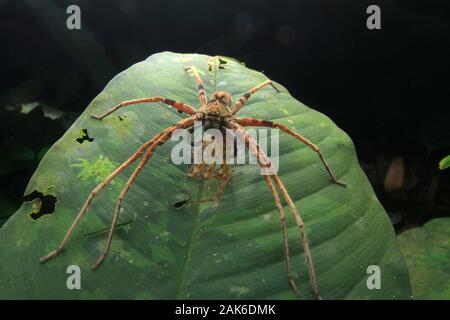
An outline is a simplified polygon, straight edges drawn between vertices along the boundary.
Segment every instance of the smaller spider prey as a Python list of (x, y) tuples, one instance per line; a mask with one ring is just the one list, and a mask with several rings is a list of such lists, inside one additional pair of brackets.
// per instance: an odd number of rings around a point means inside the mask
[[(271, 86), (277, 93), (281, 91), (271, 81), (267, 80), (250, 89), (233, 104), (229, 93), (222, 91), (213, 93), (208, 101), (206, 94), (206, 90), (198, 72), (194, 66), (185, 67), (186, 71), (190, 70), (194, 76), (198, 89), (199, 108), (197, 109), (187, 104), (159, 96), (123, 101), (100, 116), (92, 115), (92, 118), (100, 120), (120, 109), (127, 106), (146, 103), (158, 102), (166, 104), (189, 116), (167, 128), (142, 145), (138, 150), (119, 166), (103, 181), (91, 191), (60, 244), (55, 250), (40, 258), (40, 262), (45, 262), (61, 253), (82, 218), (86, 213), (90, 204), (96, 195), (117, 176), (137, 160), (141, 159), (118, 197), (104, 252), (92, 266), (93, 270), (97, 269), (107, 256), (110, 248), (112, 239), (118, 220), (122, 202), (141, 171), (158, 147), (166, 142), (177, 129), (191, 129), (195, 121), (201, 121), (204, 128), (231, 129), (244, 141), (247, 147), (257, 160), (264, 173), (263, 176), (274, 199), (279, 214), (288, 281), (294, 294), (299, 296), (299, 291), (292, 273), (291, 260), (289, 251), (285, 213), (280, 197), (279, 192), (288, 206), (299, 231), (300, 241), (303, 248), (313, 294), (316, 299), (321, 299), (318, 287), (310, 249), (304, 223), (294, 203), (277, 174), (270, 173), (266, 170), (271, 161), (244, 127), (250, 126), (276, 128), (295, 138), (317, 153), (332, 182), (341, 186), (345, 186), (345, 184), (337, 180), (331, 170), (326, 160), (317, 146), (301, 135), (282, 124), (265, 120), (250, 118), (240, 118), (234, 117), (253, 94), (265, 86)], [(186, 175), (202, 179), (216, 178), (223, 181), (216, 196), (219, 200), (231, 176), (231, 168), (224, 162), (217, 171), (213, 164), (209, 166), (203, 164), (193, 164)]]

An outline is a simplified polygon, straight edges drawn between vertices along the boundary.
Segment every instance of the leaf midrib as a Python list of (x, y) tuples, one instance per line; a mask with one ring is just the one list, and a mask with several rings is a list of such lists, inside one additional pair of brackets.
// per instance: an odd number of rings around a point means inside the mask
[[(195, 210), (193, 213), (189, 231), (187, 237), (185, 248), (185, 254), (178, 273), (177, 283), (176, 290), (176, 299), (181, 299), (185, 298), (185, 293), (183, 292), (184, 286), (185, 288), (186, 269), (191, 257), (192, 248), (195, 236), (197, 234), (199, 222), (199, 217), (201, 213), (200, 205), (196, 205)], [(203, 191), (204, 183), (201, 182), (199, 191), (196, 197), (201, 197)]]
[[(195, 210), (192, 216), (191, 226), (188, 233), (185, 248), (185, 255), (178, 274), (176, 290), (176, 299), (181, 299), (186, 298), (186, 293), (182, 290), (185, 288), (186, 276), (186, 269), (191, 257), (192, 248), (194, 241), (194, 239), (198, 231), (199, 217), (202, 211), (200, 202), (195, 208)], [(214, 87), (213, 92), (217, 91), (216, 90), (217, 80), (217, 60), (215, 62), (215, 67), (213, 71), (213, 80)], [(197, 195), (198, 199), (201, 199), (204, 188), (204, 181), (202, 181)], [(217, 56), (213, 58), (217, 59), (217, 57)]]

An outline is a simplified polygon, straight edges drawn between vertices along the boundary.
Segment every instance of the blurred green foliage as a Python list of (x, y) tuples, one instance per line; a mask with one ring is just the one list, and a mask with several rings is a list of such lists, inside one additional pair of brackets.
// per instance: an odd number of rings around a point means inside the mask
[(64, 112), (40, 102), (30, 102), (32, 103), (21, 104), (17, 106), (4, 106), (0, 108), (0, 130), (2, 138), (0, 142), (0, 178), (3, 182), (0, 188), (0, 226), (7, 220), (20, 205), (22, 201), (21, 196), (25, 188), (23, 184), (33, 172), (42, 158), (57, 138), (63, 135), (63, 134), (77, 117), (77, 113), (69, 112)]
[(450, 167), (450, 155), (448, 155), (439, 162), (439, 169), (442, 170), (446, 169), (446, 168)]
[(404, 232), (397, 237), (409, 271), (413, 295), (415, 299), (450, 299), (450, 218), (440, 218), (429, 221), (421, 227), (410, 229)]

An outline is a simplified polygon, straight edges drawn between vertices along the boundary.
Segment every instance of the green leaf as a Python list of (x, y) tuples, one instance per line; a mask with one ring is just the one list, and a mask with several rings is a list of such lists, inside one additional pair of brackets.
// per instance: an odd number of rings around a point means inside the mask
[[(272, 197), (257, 167), (253, 165), (236, 166), (232, 179), (219, 204), (203, 201), (215, 194), (219, 182), (189, 179), (186, 175), (188, 166), (176, 166), (170, 160), (170, 152), (175, 143), (170, 141), (159, 147), (150, 162), (143, 170), (125, 199), (119, 222), (135, 221), (124, 228), (117, 229), (109, 256), (97, 271), (91, 272), (90, 266), (102, 252), (107, 234), (102, 231), (110, 225), (115, 202), (133, 168), (129, 168), (98, 195), (62, 254), (45, 264), (40, 264), (37, 259), (57, 247), (88, 194), (113, 166), (126, 160), (142, 144), (163, 129), (185, 117), (166, 105), (152, 104), (129, 106), (102, 121), (91, 119), (90, 114), (98, 114), (124, 100), (153, 96), (164, 96), (193, 105), (198, 105), (196, 87), (192, 75), (184, 70), (184, 65), (195, 65), (203, 77), (207, 91), (224, 90), (231, 92), (234, 102), (248, 89), (265, 80), (266, 76), (248, 68), (233, 59), (164, 52), (150, 57), (116, 76), (94, 100), (68, 131), (46, 154), (27, 187), (26, 194), (50, 189), (57, 199), (55, 212), (31, 220), (32, 202), (25, 202), (0, 231), (0, 298), (125, 298), (199, 298), (258, 298), (295, 299), (287, 280), (278, 213)], [(411, 295), (408, 274), (389, 220), (360, 167), (350, 138), (328, 118), (297, 101), (279, 84), (283, 92), (277, 93), (270, 87), (258, 91), (241, 111), (240, 115), (275, 120), (296, 129), (319, 146), (339, 179), (348, 183), (346, 188), (332, 184), (316, 154), (293, 138), (280, 134), (280, 175), (303, 217), (309, 237), (321, 294), (326, 299), (407, 299)], [(312, 295), (305, 260), (293, 219), (288, 216), (289, 238), (294, 273), (301, 292), (301, 299), (311, 299)], [(82, 290), (68, 290), (66, 268), (74, 263), (82, 269)], [(371, 265), (379, 265), (382, 273), (381, 290), (368, 290), (366, 268)], [(91, 141), (78, 142), (81, 131), (88, 132)]]
[(438, 218), (430, 221), (421, 227), (410, 229), (404, 232), (398, 236), (399, 243), (409, 270), (414, 299), (450, 299), (450, 218)]
[(442, 159), (439, 163), (439, 169), (442, 170), (446, 169), (446, 168), (450, 167), (450, 155)]

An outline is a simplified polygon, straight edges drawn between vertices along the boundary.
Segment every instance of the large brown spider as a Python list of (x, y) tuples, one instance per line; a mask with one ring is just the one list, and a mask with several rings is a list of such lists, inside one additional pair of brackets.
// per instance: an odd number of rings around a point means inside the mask
[[(277, 186), (290, 209), (295, 222), (299, 229), (301, 241), (303, 246), (313, 293), (316, 298), (320, 299), (315, 272), (304, 223), (286, 189), (278, 176), (267, 171), (270, 161), (264, 152), (244, 127), (249, 126), (257, 126), (277, 128), (297, 139), (317, 153), (323, 165), (334, 183), (343, 186), (346, 185), (335, 178), (328, 164), (317, 146), (301, 135), (281, 124), (269, 121), (251, 118), (236, 118), (235, 114), (242, 108), (251, 95), (265, 86), (270, 85), (278, 92), (280, 92), (271, 80), (267, 80), (250, 89), (232, 106), (230, 93), (221, 91), (213, 93), (211, 98), (207, 100), (205, 87), (195, 67), (186, 67), (185, 70), (191, 70), (197, 83), (200, 108), (196, 109), (189, 105), (159, 96), (125, 101), (120, 103), (100, 116), (92, 115), (94, 119), (102, 119), (123, 107), (136, 104), (155, 102), (160, 102), (173, 107), (181, 113), (185, 113), (191, 116), (167, 128), (142, 145), (134, 154), (117, 168), (102, 182), (92, 190), (57, 249), (40, 258), (40, 262), (45, 262), (61, 253), (73, 232), (84, 215), (93, 199), (107, 184), (138, 159), (143, 157), (125, 185), (118, 198), (104, 252), (92, 266), (93, 270), (97, 269), (107, 256), (109, 251), (114, 231), (118, 221), (121, 204), (140, 172), (152, 156), (156, 148), (164, 143), (169, 139), (176, 129), (187, 129), (192, 127), (195, 121), (201, 121), (204, 127), (212, 127), (222, 129), (232, 129), (237, 133), (258, 161), (258, 165), (262, 168), (265, 180), (274, 198), (281, 222), (281, 226), (288, 280), (295, 295), (299, 296), (299, 291), (292, 275), (287, 233), (285, 213), (275, 186)], [(210, 179), (213, 175), (214, 165), (208, 167), (203, 163), (199, 165), (193, 165), (188, 172), (188, 176), (204, 179)], [(231, 176), (231, 171), (227, 164), (222, 164), (221, 169), (214, 173), (214, 177), (223, 180), (227, 184)], [(224, 190), (220, 190), (217, 195), (218, 199)]]

